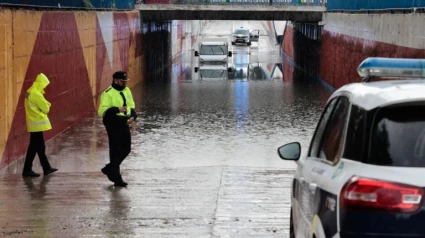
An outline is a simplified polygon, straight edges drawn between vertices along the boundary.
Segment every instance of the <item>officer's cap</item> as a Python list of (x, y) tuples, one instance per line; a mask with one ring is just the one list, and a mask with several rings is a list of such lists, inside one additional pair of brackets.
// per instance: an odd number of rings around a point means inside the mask
[(118, 71), (113, 74), (113, 79), (119, 79), (123, 81), (128, 81), (129, 79), (127, 77), (127, 73), (124, 71)]

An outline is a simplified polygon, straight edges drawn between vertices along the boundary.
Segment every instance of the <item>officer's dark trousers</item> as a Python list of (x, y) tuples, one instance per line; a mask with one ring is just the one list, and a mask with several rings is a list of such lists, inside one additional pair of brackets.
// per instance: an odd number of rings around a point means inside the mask
[(113, 177), (117, 178), (117, 179), (121, 181), (120, 166), (123, 161), (129, 154), (131, 150), (131, 136), (129, 126), (125, 125), (120, 127), (108, 127), (106, 128), (108, 135), (109, 144), (110, 164), (108, 165), (109, 169), (112, 173)]
[(27, 150), (24, 167), (24, 172), (28, 172), (32, 171), (32, 165), (36, 154), (38, 154), (39, 160), (40, 158), (40, 163), (44, 171), (45, 170), (51, 168), (45, 153), (45, 143), (43, 135), (43, 132), (30, 132), (30, 142)]

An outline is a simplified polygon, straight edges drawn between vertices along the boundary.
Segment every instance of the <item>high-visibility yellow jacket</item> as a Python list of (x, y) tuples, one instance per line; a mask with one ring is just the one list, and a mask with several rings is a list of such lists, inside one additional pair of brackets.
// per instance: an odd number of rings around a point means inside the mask
[[(126, 125), (130, 117), (134, 117), (136, 120), (135, 104), (130, 90), (127, 86), (121, 91), (120, 91), (111, 86), (102, 93), (98, 110), (98, 115), (103, 118), (103, 122), (104, 122), (106, 126), (115, 126)], [(118, 107), (127, 106), (127, 111), (124, 113), (119, 111)]]
[(25, 97), (25, 108), (27, 128), (28, 132), (37, 132), (46, 131), (52, 129), (51, 124), (47, 115), (49, 113), (51, 105), (43, 96), (45, 87), (50, 83), (47, 77), (42, 73), (40, 73), (31, 87), (27, 91)]

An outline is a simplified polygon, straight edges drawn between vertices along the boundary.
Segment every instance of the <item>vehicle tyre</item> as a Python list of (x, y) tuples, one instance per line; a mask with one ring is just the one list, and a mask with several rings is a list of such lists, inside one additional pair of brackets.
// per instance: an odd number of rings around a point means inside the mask
[(295, 238), (295, 234), (293, 222), (292, 212), (292, 208), (291, 207), (290, 218), (290, 232), (289, 237), (291, 238)]

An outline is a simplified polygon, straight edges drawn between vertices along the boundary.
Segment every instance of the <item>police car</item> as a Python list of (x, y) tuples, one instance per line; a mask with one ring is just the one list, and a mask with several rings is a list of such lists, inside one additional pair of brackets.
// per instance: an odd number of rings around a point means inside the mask
[[(282, 159), (296, 161), (298, 166), (294, 177), (291, 198), (292, 202), (290, 218), (290, 237), (320, 238), (325, 237), (339, 238), (352, 237), (425, 237), (425, 210), (424, 199), (425, 177), (425, 80), (420, 78), (425, 78), (425, 60), (409, 59), (368, 58), (360, 64), (357, 70), (360, 76), (364, 78), (363, 82), (346, 85), (335, 91), (329, 99), (316, 128), (306, 155), (301, 158), (301, 147), (298, 142), (290, 143), (280, 147), (278, 153)], [(377, 78), (391, 78), (391, 80), (372, 80)]]

